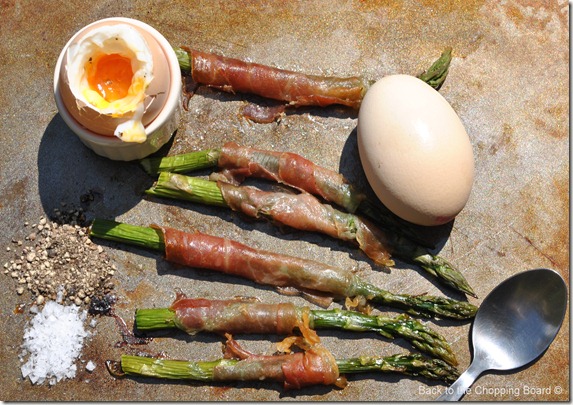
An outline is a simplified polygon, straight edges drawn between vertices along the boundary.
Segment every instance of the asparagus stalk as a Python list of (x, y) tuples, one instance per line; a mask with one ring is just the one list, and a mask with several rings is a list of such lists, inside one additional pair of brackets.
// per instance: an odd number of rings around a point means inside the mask
[[(211, 361), (193, 361), (162, 359), (129, 355), (122, 355), (120, 362), (107, 361), (107, 368), (115, 377), (122, 377), (126, 375), (176, 380), (193, 380), (207, 382), (225, 381), (226, 379), (219, 377), (219, 370), (225, 370), (224, 376), (230, 375), (239, 380), (246, 380), (240, 378), (240, 372), (234, 372), (233, 368), (238, 369), (244, 364), (245, 360), (231, 359), (219, 359)], [(340, 374), (351, 374), (371, 372), (396, 373), (411, 376), (419, 376), (434, 380), (441, 380), (447, 383), (451, 383), (456, 380), (459, 374), (455, 368), (438, 359), (428, 359), (419, 354), (397, 354), (392, 356), (382, 357), (374, 356), (343, 359), (335, 359)], [(253, 368), (255, 360), (248, 360)], [(264, 379), (264, 376), (256, 376), (257, 380)]]
[(190, 75), (192, 71), (191, 63), (191, 59), (189, 53), (185, 50), (179, 47), (173, 47), (174, 50), (177, 57), (182, 74), (186, 75)]
[(381, 289), (373, 285), (362, 280), (357, 280), (353, 288), (356, 294), (361, 296), (368, 297), (370, 301), (392, 307), (405, 309), (408, 313), (418, 316), (432, 316), (429, 314), (458, 319), (466, 319), (473, 318), (477, 310), (475, 306), (467, 302), (459, 301), (443, 297), (425, 295), (415, 296), (404, 294), (395, 294)]
[(222, 152), (218, 149), (207, 149), (193, 152), (165, 157), (151, 157), (140, 160), (140, 164), (147, 173), (152, 175), (162, 172), (183, 173), (217, 167), (219, 157)]
[[(298, 272), (307, 272), (304, 277), (326, 280), (321, 285), (321, 293), (344, 294), (348, 297), (362, 296), (374, 303), (403, 309), (411, 315), (428, 317), (439, 316), (457, 319), (468, 319), (474, 317), (478, 308), (468, 302), (459, 301), (443, 297), (429, 296), (425, 295), (417, 296), (402, 294), (395, 294), (377, 287), (361, 279), (350, 272), (344, 279), (344, 286), (341, 281), (337, 279), (337, 283), (327, 281), (332, 274), (310, 274), (307, 269), (296, 267)], [(165, 252), (165, 245), (161, 233), (154, 229), (126, 224), (96, 218), (92, 224), (90, 232), (90, 236), (138, 246), (158, 251)], [(307, 281), (302, 275), (297, 273), (290, 278), (292, 288), (308, 289)], [(247, 278), (252, 277), (252, 275), (240, 273), (240, 275)], [(265, 269), (270, 275), (273, 269)], [(289, 277), (286, 273), (282, 278)]]
[[(405, 314), (401, 314), (395, 317), (369, 315), (354, 311), (336, 309), (332, 310), (309, 310), (309, 328), (314, 329), (339, 329), (358, 332), (376, 332), (389, 339), (400, 337), (408, 341), (419, 350), (438, 358), (452, 365), (457, 365), (457, 360), (447, 340), (437, 332)], [(135, 323), (139, 331), (149, 331), (182, 328), (181, 322), (177, 321), (177, 314), (175, 310), (168, 308), (148, 308), (144, 309), (137, 309), (135, 315)], [(210, 319), (204, 321), (210, 323)]]
[[(452, 47), (447, 47), (436, 61), (424, 72), (417, 76), (420, 79), (424, 81), (437, 90), (439, 90), (445, 81), (451, 61)], [(179, 47), (174, 47), (175, 52), (182, 72), (185, 75), (190, 75), (192, 71), (191, 61), (189, 53), (185, 50)]]
[(391, 266), (395, 263), (390, 258), (388, 246), (385, 242), (387, 238), (379, 229), (353, 214), (340, 211), (329, 205), (323, 204), (316, 198), (308, 194), (294, 194), (275, 192), (265, 192), (254, 187), (238, 186), (227, 183), (220, 183), (166, 172), (162, 172), (154, 186), (146, 191), (148, 194), (176, 199), (184, 199), (194, 202), (224, 206), (251, 216), (257, 218), (262, 215), (280, 223), (301, 230), (309, 230), (320, 233), (355, 244), (370, 258), (376, 263), (383, 266)]
[[(226, 207), (227, 205), (217, 183), (203, 179), (166, 172), (161, 172), (155, 185), (146, 191), (147, 194), (156, 196), (189, 201), (197, 203)], [(418, 265), (443, 284), (475, 297), (475, 293), (461, 273), (444, 259), (429, 253), (426, 249), (419, 246), (407, 239), (395, 234), (390, 240), (392, 244), (393, 255), (411, 263)]]
[(400, 354), (384, 357), (364, 357), (345, 359), (336, 359), (340, 374), (344, 374), (368, 372), (391, 372), (414, 376), (422, 376), (429, 379), (438, 380), (442, 380), (447, 383), (451, 383), (455, 381), (459, 375), (456, 369), (444, 362), (438, 359), (427, 359), (418, 354), (410, 354), (406, 355)]

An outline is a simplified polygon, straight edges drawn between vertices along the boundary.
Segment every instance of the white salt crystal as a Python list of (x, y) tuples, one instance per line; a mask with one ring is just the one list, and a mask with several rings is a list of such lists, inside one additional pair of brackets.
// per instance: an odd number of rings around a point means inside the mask
[(24, 356), (29, 355), (28, 359), (21, 367), (22, 376), (29, 379), (34, 384), (43, 384), (46, 380), (51, 386), (64, 378), (74, 378), (77, 370), (75, 362), (81, 353), (84, 338), (90, 334), (84, 330), (84, 322), (87, 316), (85, 311), (80, 311), (78, 306), (64, 306), (53, 301), (47, 301), (42, 310), (33, 317), (24, 334), (24, 341), (22, 347), (25, 353), (21, 360), (24, 361)]
[(92, 372), (94, 369), (95, 371), (96, 366), (94, 362), (90, 360), (86, 365), (85, 367), (87, 371)]
[(63, 288), (61, 285), (58, 289), (57, 293), (56, 300), (57, 303), (61, 303), (63, 302), (64, 294)]

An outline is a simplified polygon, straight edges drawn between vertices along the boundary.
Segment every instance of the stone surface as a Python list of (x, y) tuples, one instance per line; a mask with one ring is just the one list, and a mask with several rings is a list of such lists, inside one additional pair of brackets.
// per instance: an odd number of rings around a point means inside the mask
[[(470, 200), (451, 228), (439, 252), (462, 270), (481, 298), (470, 300), (477, 304), (502, 280), (520, 271), (538, 267), (553, 267), (569, 281), (569, 95), (568, 2), (470, 0), (466, 1), (240, 1), (24, 2), (7, 0), (0, 3), (0, 69), (0, 135), (3, 158), (0, 162), (0, 264), (11, 256), (4, 247), (24, 236), (22, 224), (49, 214), (63, 202), (84, 206), (89, 217), (102, 217), (142, 225), (155, 222), (227, 236), (253, 246), (320, 260), (358, 270), (363, 277), (394, 292), (448, 294), (413, 267), (400, 262), (390, 275), (380, 271), (358, 251), (321, 236), (281, 232), (268, 223), (249, 221), (221, 209), (143, 198), (143, 192), (153, 181), (134, 163), (113, 162), (97, 156), (81, 144), (59, 116), (53, 98), (53, 69), (61, 49), (77, 30), (98, 19), (114, 16), (137, 18), (157, 28), (171, 43), (308, 73), (342, 76), (361, 75), (373, 80), (391, 73), (417, 74), (435, 60), (446, 46), (453, 46), (454, 59), (441, 92), (459, 114), (471, 138), (476, 161), (476, 179)], [(98, 318), (94, 336), (87, 342), (82, 359), (97, 366), (91, 373), (79, 366), (77, 379), (50, 386), (34, 386), (21, 378), (18, 355), (26, 322), (30, 319), (29, 307), (36, 297), (17, 293), (18, 282), (4, 274), (4, 293), (0, 295), (0, 357), (3, 362), (0, 399), (7, 401), (194, 400), (261, 401), (265, 400), (352, 401), (431, 400), (443, 392), (444, 385), (392, 375), (350, 376), (350, 384), (343, 390), (320, 387), (293, 392), (268, 382), (206, 385), (111, 378), (104, 362), (130, 350), (113, 346), (122, 338), (112, 318)], [(200, 88), (183, 115), (175, 139), (164, 152), (171, 154), (220, 146), (225, 141), (299, 153), (319, 164), (343, 172), (351, 181), (365, 185), (356, 149), (356, 112), (340, 108), (302, 109), (289, 112), (278, 124), (252, 124), (237, 114), (247, 97)], [(266, 301), (290, 300), (306, 305), (301, 297), (284, 297), (267, 288), (205, 272), (172, 268), (157, 254), (106, 244), (105, 249), (118, 266), (115, 276), (118, 313), (131, 325), (135, 308), (169, 306), (177, 286), (189, 295), (209, 297), (257, 296)], [(568, 316), (553, 345), (540, 360), (516, 373), (489, 373), (477, 382), (465, 400), (569, 400), (569, 325)], [(219, 358), (221, 337), (205, 335), (189, 337), (176, 333), (157, 337), (145, 350), (196, 360)], [(410, 347), (402, 341), (392, 343), (376, 336), (323, 332), (323, 341), (337, 357), (404, 352)], [(451, 342), (463, 371), (471, 360), (468, 323), (431, 321)], [(252, 351), (272, 353), (276, 336), (237, 337)], [(82, 202), (81, 196), (92, 193), (93, 199)]]

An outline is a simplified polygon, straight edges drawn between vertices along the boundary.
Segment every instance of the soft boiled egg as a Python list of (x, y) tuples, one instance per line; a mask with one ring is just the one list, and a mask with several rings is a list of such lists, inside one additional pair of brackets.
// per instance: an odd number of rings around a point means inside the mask
[(359, 111), (357, 131), (359, 154), (368, 182), (382, 203), (395, 214), (405, 220), (419, 225), (432, 226), (446, 223), (454, 219), (468, 202), (474, 179), (474, 163), (472, 146), (467, 133), (459, 117), (442, 95), (420, 79), (406, 75), (392, 75), (383, 78), (370, 87), (364, 98)]
[(76, 119), (86, 126), (96, 126), (95, 131), (107, 135), (110, 130), (123, 141), (140, 143), (146, 140), (145, 128), (142, 121), (146, 108), (146, 91), (154, 77), (153, 57), (145, 38), (132, 26), (126, 24), (102, 25), (92, 30), (77, 43), (70, 47), (67, 54), (66, 71), (67, 82), (77, 104)]

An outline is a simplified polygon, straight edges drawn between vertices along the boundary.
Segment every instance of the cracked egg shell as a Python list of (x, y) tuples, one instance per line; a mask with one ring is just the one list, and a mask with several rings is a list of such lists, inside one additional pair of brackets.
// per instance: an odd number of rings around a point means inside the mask
[[(142, 21), (121, 17), (111, 17), (96, 21), (84, 27), (73, 36), (63, 48), (57, 60), (54, 72), (54, 97), (59, 114), (65, 123), (84, 145), (99, 155), (113, 160), (128, 161), (141, 159), (156, 152), (171, 139), (179, 125), (181, 109), (181, 72), (177, 56), (173, 48), (164, 36), (155, 29)], [(114, 135), (116, 123), (111, 124), (106, 134), (101, 120), (89, 128), (78, 121), (78, 101), (73, 95), (66, 81), (66, 66), (68, 49), (75, 44), (89, 32), (98, 27), (118, 24), (126, 24), (138, 30), (146, 40), (153, 55), (153, 73), (156, 79), (161, 76), (163, 80), (152, 80), (147, 91), (148, 95), (158, 94), (153, 99), (152, 105), (146, 105), (143, 121), (146, 136), (144, 142), (128, 142)], [(102, 115), (93, 110), (94, 118), (113, 118), (113, 116), (102, 117)], [(84, 108), (83, 113), (87, 114), (90, 109)], [(169, 84), (166, 88), (162, 86)]]
[[(144, 128), (154, 120), (165, 105), (170, 85), (170, 76), (168, 66), (165, 62), (164, 53), (157, 41), (148, 31), (140, 29), (125, 19), (117, 21), (102, 20), (87, 27), (74, 36), (67, 48), (64, 69), (61, 69), (60, 88), (63, 101), (67, 109), (77, 122), (94, 133), (106, 136), (115, 136), (127, 142), (144, 142), (146, 137)], [(100, 62), (100, 68), (110, 56), (124, 59), (130, 64), (132, 77), (125, 94), (116, 99), (106, 98), (95, 89), (93, 74), (88, 67)], [(115, 60), (108, 60), (111, 70), (117, 71), (121, 61)]]
[(434, 226), (450, 222), (465, 206), (469, 198), (474, 178), (474, 163), (472, 145), (460, 118), (441, 94), (420, 79), (406, 75), (393, 75), (382, 78), (367, 91), (359, 111), (357, 130), (359, 154), (367, 179), (373, 190), (383, 204), (396, 215), (405, 220), (419, 225)]

